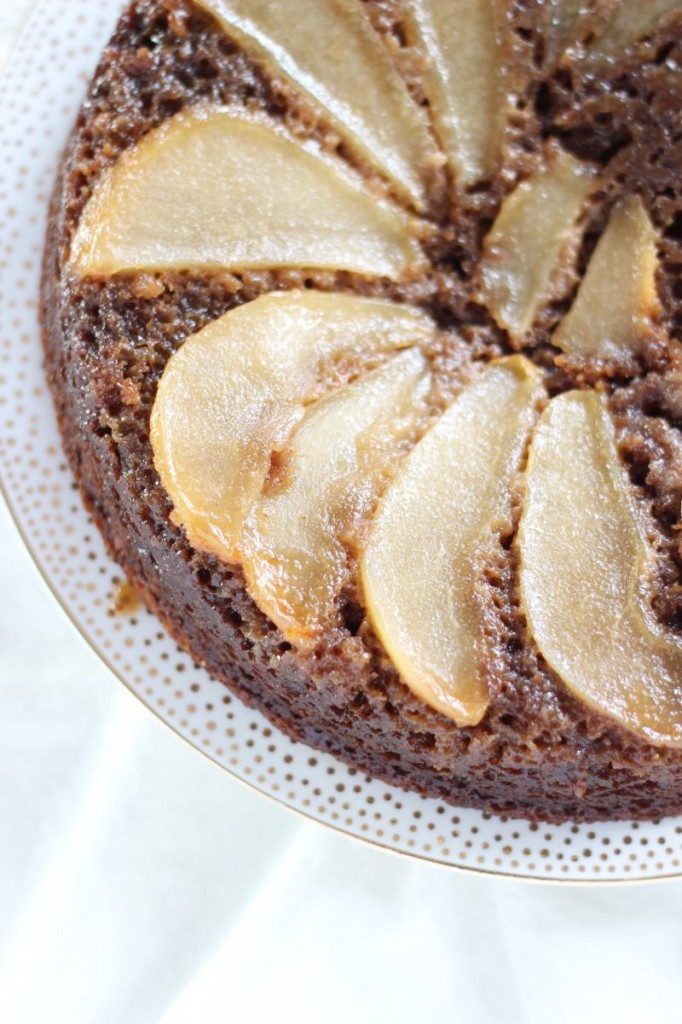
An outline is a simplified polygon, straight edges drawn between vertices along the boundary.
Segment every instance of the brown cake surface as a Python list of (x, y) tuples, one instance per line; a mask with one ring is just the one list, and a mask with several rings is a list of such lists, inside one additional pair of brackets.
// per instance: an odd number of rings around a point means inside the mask
[[(593, 387), (608, 394), (633, 491), (655, 524), (659, 577), (655, 613), (673, 635), (682, 629), (681, 565), (678, 541), (682, 492), (682, 368), (676, 338), (682, 318), (682, 130), (680, 126), (682, 24), (674, 17), (597, 74), (579, 72), (565, 61), (554, 71), (543, 70), (542, 4), (521, 0), (505, 4), (514, 42), (509, 61), (519, 79), (519, 96), (500, 174), (455, 202), (443, 175), (435, 174), (430, 193), (429, 269), (407, 284), (330, 271), (181, 272), (121, 274), (104, 281), (75, 276), (68, 264), (71, 240), (93, 187), (107, 167), (155, 126), (197, 101), (235, 104), (283, 120), (296, 137), (313, 138), (370, 174), (285, 83), (269, 75), (205, 13), (185, 0), (139, 0), (126, 10), (95, 75), (66, 151), (51, 210), (44, 267), (42, 313), (47, 365), (65, 447), (80, 486), (112, 553), (148, 603), (193, 657), (291, 736), (340, 757), (374, 776), (459, 805), (545, 820), (659, 817), (682, 812), (682, 751), (650, 745), (575, 699), (538, 653), (519, 606), (517, 555), (512, 536), (505, 537), (486, 579), (491, 702), (481, 724), (463, 729), (416, 697), (401, 679), (371, 629), (359, 585), (344, 594), (343, 627), (330, 632), (311, 654), (295, 651), (248, 597), (241, 570), (193, 547), (170, 517), (172, 506), (154, 468), (148, 422), (160, 377), (169, 359), (188, 336), (222, 314), (271, 290), (314, 289), (385, 297), (427, 310), (442, 329), (428, 356), (434, 372), (433, 410), (445, 405), (482, 363), (519, 348), (478, 300), (475, 285), (483, 243), (504, 197), (532, 168), (545, 141), (553, 138), (570, 154), (597, 162), (602, 173), (575, 266), (524, 340), (524, 352), (545, 371), (548, 394)], [(661, 240), (657, 287), (663, 309), (659, 330), (635, 366), (576, 366), (558, 357), (550, 335), (569, 305), (615, 201), (639, 194)], [(404, 6), (396, 0), (365, 0), (369, 12), (418, 100), (422, 97), (423, 57), (404, 42)]]

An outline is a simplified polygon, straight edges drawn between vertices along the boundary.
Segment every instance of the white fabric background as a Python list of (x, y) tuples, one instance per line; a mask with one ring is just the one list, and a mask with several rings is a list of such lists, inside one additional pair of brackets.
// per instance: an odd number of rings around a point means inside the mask
[[(375, 851), (300, 819), (247, 790), (197, 755), (144, 709), (100, 664), (52, 601), (23, 548), (4, 506), (0, 507), (0, 1021), (4, 1024), (249, 1024), (262, 1021), (385, 1022), (443, 1019), (475, 1024), (676, 1021), (682, 1019), (682, 882), (612, 888), (535, 885), (472, 876)], [(29, 4), (24, 0), (0, 0), (0, 63), (5, 57)]]

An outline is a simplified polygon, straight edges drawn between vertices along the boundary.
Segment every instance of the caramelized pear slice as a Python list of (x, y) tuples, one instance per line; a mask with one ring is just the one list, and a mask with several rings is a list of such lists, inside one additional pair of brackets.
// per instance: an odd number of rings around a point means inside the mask
[(435, 149), (423, 117), (370, 23), (359, 0), (290, 0), (278, 4), (268, 0), (199, 0), (201, 6), (212, 12), (227, 32), (240, 41), (276, 77), (283, 76), (317, 108), (322, 111), (339, 134), (364, 158), (369, 160), (400, 192), (420, 210), (425, 204), (424, 176), (434, 157)]
[(572, 260), (579, 237), (579, 218), (595, 177), (594, 169), (554, 146), (549, 146), (543, 164), (530, 178), (524, 181), (505, 199), (495, 222), (484, 243), (484, 254), (481, 270), (481, 294), (498, 324), (509, 331), (513, 338), (520, 339), (531, 327), (540, 308), (551, 296), (552, 278), (559, 264), (567, 264)]
[(580, 358), (593, 357), (608, 360), (626, 360), (637, 355), (653, 319), (660, 310), (655, 280), (657, 267), (657, 235), (639, 196), (633, 196), (619, 203), (612, 212), (607, 226), (593, 254), (573, 305), (553, 336), (553, 342), (567, 353)]
[(431, 61), (426, 70), (426, 86), (438, 135), (449, 160), (453, 176), (460, 190), (464, 190), (491, 176), (498, 166), (507, 112), (507, 101), (502, 74), (500, 50), (496, 33), (495, 0), (414, 0), (408, 11), (408, 31)]
[(545, 39), (545, 66), (552, 67), (558, 62), (569, 45), (573, 42), (582, 11), (585, 6), (584, 0), (549, 0), (547, 11), (548, 26)]
[(375, 513), (361, 566), (367, 610), (375, 630), (404, 681), (417, 696), (464, 727), (479, 723), (490, 701), (484, 665), (483, 610), (477, 598), (486, 560), (495, 554), (501, 538), (512, 530), (511, 487), (519, 468), (543, 390), (539, 371), (521, 355), (492, 364), (479, 378), (465, 388), (404, 461)]
[(276, 623), (288, 641), (302, 648), (315, 642), (327, 628), (340, 624), (337, 602), (343, 586), (350, 578), (347, 544), (351, 543), (358, 524), (371, 508), (384, 473), (399, 444), (415, 426), (428, 380), (426, 362), (419, 351), (414, 349), (393, 357), (387, 364), (311, 406), (290, 440), (282, 472), (283, 480), (278, 480), (261, 495), (246, 523), (243, 538), (245, 575), (249, 592), (262, 611)]
[(85, 209), (73, 242), (71, 263), (80, 275), (109, 276), (121, 271), (220, 268), (236, 270), (282, 267), (317, 267), (399, 277), (419, 261), (418, 248), (411, 235), (408, 218), (397, 208), (376, 201), (339, 161), (328, 159), (292, 140), (270, 122), (223, 108), (194, 108), (176, 115), (127, 151), (98, 184)]
[(597, 64), (619, 59), (628, 48), (657, 29), (668, 16), (682, 11), (682, 0), (619, 0), (605, 29), (596, 39), (587, 52), (586, 57), (588, 63)]
[(530, 629), (543, 656), (575, 697), (651, 743), (682, 748), (682, 643), (666, 634), (655, 621), (646, 597), (656, 570), (652, 546), (646, 539), (646, 525), (635, 502), (618, 456), (613, 424), (602, 399), (594, 393), (570, 392), (552, 400), (533, 438), (527, 477), (527, 490), (518, 537), (521, 566), (521, 593)]
[(340, 295), (296, 291), (269, 294), (229, 312), (186, 340), (164, 368), (150, 419), (155, 466), (174, 506), (174, 520), (183, 525), (191, 543), (228, 561), (239, 561), (243, 522), (260, 492), (269, 471), (273, 454), (281, 449), (325, 371), (333, 372), (333, 360), (345, 357), (358, 361), (430, 340), (433, 330), (431, 320), (409, 308), (383, 301)]

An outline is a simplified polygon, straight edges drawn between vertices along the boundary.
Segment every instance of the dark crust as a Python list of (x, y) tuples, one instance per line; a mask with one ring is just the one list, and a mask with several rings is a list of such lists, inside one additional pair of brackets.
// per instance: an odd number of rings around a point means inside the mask
[[(244, 103), (287, 119), (291, 129), (336, 146), (322, 124), (298, 108), (281, 83), (271, 82), (208, 18), (183, 0), (141, 0), (127, 9), (96, 73), (67, 148), (51, 206), (43, 273), (42, 320), (47, 367), (66, 451), (86, 501), (115, 559), (178, 641), (246, 703), (261, 710), (288, 735), (337, 756), (375, 777), (459, 805), (542, 820), (649, 819), (682, 812), (682, 752), (648, 746), (574, 700), (545, 666), (527, 635), (515, 594), (514, 549), (506, 537), (482, 588), (490, 638), (491, 707), (479, 727), (464, 730), (417, 700), (400, 681), (371, 632), (356, 599), (349, 603), (343, 633), (307, 659), (293, 651), (247, 597), (240, 572), (193, 548), (169, 519), (170, 505), (152, 464), (147, 425), (156, 385), (165, 363), (186, 336), (228, 309), (274, 288), (311, 287), (387, 295), (428, 308), (451, 335), (436, 359), (445, 383), (461, 381), (476, 361), (509, 350), (508, 342), (469, 296), (466, 285), (480, 253), (480, 242), (510, 181), (494, 182), (452, 221), (443, 215), (442, 196), (431, 210), (438, 227), (430, 252), (433, 269), (420, 281), (404, 287), (331, 274), (156, 275), (99, 282), (73, 280), (66, 269), (69, 241), (94, 181), (119, 153), (182, 106), (204, 99)], [(666, 240), (660, 289), (672, 331), (682, 323), (682, 295), (678, 280), (682, 216), (680, 196), (679, 85), (675, 91), (659, 57), (666, 38), (631, 67), (618, 69), (631, 99), (560, 69), (547, 87), (531, 74), (518, 109), (527, 142), (511, 139), (507, 164), (522, 175), (542, 138), (554, 135), (575, 151), (601, 155), (605, 185), (594, 208), (584, 261), (616, 193), (640, 192)], [(657, 613), (674, 629), (682, 623), (677, 533), (682, 492), (682, 377), (674, 350), (655, 345), (631, 384), (631, 367), (601, 375), (601, 386), (611, 389), (625, 454), (638, 495), (651, 506), (661, 532), (661, 593)], [(550, 391), (594, 382), (580, 368), (555, 368), (549, 337), (567, 298), (561, 295), (542, 317), (533, 341), (537, 361), (547, 367)], [(538, 65), (543, 56), (533, 33), (533, 3), (508, 4), (523, 52)], [(399, 28), (399, 3), (371, 0), (375, 23), (388, 33)], [(626, 145), (622, 133), (633, 131), (628, 102), (635, 104), (638, 139)], [(577, 110), (595, 110), (591, 137)], [(418, 79), (418, 68), (406, 53), (403, 70)]]

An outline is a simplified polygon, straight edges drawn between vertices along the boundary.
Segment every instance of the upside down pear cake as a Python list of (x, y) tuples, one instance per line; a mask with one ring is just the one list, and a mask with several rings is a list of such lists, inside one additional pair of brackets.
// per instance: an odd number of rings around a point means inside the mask
[(682, 72), (682, 1), (670, 0), (138, 0), (125, 10), (96, 72), (63, 159), (51, 209), (44, 267), (42, 313), (47, 364), (67, 455), (109, 548), (146, 601), (194, 658), (292, 737), (337, 756), (375, 777), (460, 805), (547, 821), (655, 817), (682, 812)]

